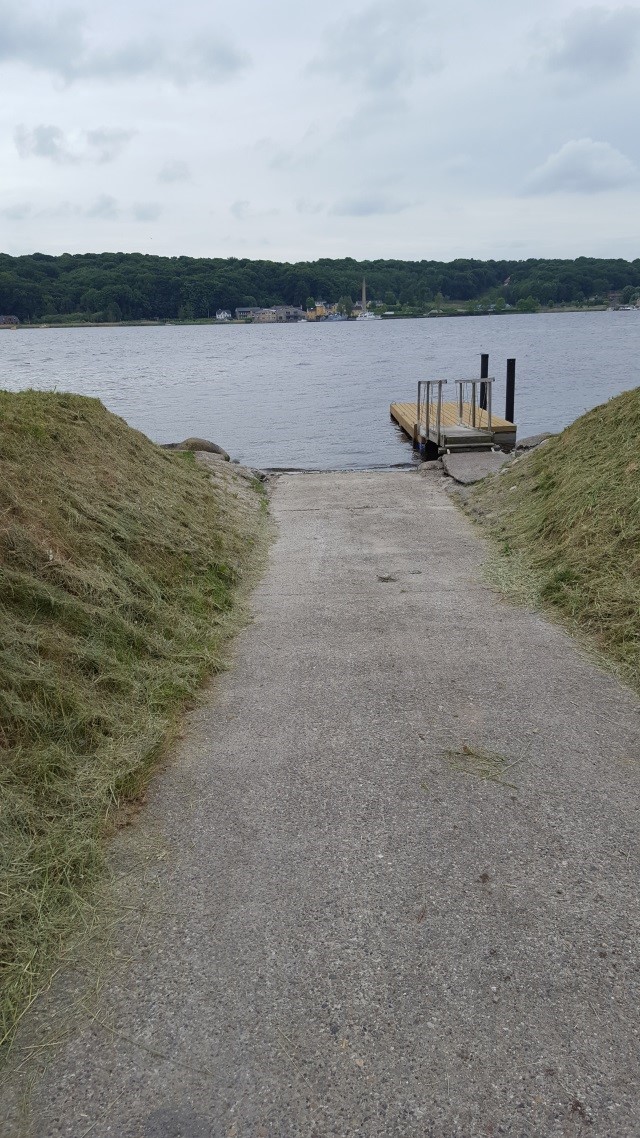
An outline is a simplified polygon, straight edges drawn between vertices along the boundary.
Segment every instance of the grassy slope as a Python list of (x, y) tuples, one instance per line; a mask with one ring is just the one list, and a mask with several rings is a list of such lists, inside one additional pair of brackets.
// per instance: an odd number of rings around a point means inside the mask
[(119, 803), (135, 795), (177, 716), (206, 674), (219, 667), (240, 578), (259, 561), (266, 539), (264, 498), (246, 504), (215, 484), (190, 454), (166, 453), (105, 410), (100, 402), (70, 395), (0, 393), (0, 968), (0, 1041), (43, 980), (91, 890), (102, 863), (102, 835)]
[(615, 398), (584, 415), (561, 434), (516, 463), (507, 472), (480, 483), (471, 496), (468, 504), (485, 520), (502, 545), (504, 578), (514, 592), (527, 590), (588, 635), (593, 643), (616, 663), (636, 689), (640, 690), (640, 387)]

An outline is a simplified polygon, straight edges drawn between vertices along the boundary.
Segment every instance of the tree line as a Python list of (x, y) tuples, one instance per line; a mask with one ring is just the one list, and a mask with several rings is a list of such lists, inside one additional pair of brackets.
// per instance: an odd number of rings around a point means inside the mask
[(370, 300), (384, 306), (422, 313), (449, 301), (467, 304), (477, 300), (501, 308), (508, 305), (526, 310), (545, 305), (604, 303), (613, 290), (631, 297), (640, 287), (640, 260), (578, 258), (574, 260), (529, 259), (525, 261), (457, 259), (450, 262), (385, 260), (357, 261), (351, 258), (289, 263), (232, 258), (161, 257), (135, 253), (108, 253), (52, 256), (38, 253), (14, 257), (0, 253), (0, 313), (30, 322), (204, 319), (214, 317), (217, 309), (233, 310), (241, 306), (306, 305), (308, 297), (334, 302), (358, 298), (364, 275)]

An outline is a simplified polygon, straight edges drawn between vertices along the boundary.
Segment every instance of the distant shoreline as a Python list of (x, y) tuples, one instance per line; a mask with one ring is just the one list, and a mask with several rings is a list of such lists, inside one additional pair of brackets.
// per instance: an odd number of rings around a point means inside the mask
[[(87, 321), (34, 323), (0, 326), (0, 331), (44, 330), (74, 328), (168, 327), (211, 326), (217, 327), (257, 325), (273, 327), (276, 322), (265, 322), (242, 319), (238, 320), (218, 321), (214, 318), (191, 320), (142, 320), (105, 322)], [(528, 315), (580, 313), (587, 314), (595, 312), (617, 311), (609, 306), (599, 305), (586, 307), (563, 307), (541, 308), (538, 312), (528, 313), (518, 312), (515, 308), (502, 312), (448, 312), (432, 313), (414, 316), (402, 314), (381, 316), (381, 320), (389, 322), (403, 320), (407, 321), (441, 319), (454, 319), (472, 317), (506, 317)], [(310, 321), (277, 322), (277, 327), (294, 326), (301, 324), (332, 324), (336, 322), (319, 320)], [(351, 318), (341, 323), (356, 323), (358, 318)]]

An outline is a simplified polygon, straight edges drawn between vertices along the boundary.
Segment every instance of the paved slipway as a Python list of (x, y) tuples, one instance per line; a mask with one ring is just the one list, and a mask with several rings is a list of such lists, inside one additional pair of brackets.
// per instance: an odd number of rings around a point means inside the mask
[[(115, 843), (114, 863), (127, 913), (119, 951), (102, 966), (100, 994), (73, 1011), (80, 981), (57, 981), (47, 1006), (18, 1039), (17, 1062), (37, 1021), (41, 1041), (63, 1037), (32, 1089), (30, 1122), (20, 1122), (23, 1084), (35, 1061), (6, 1078), (0, 1133), (101, 1138), (267, 1138), (343, 1136), (640, 1136), (638, 1013), (638, 808), (640, 804), (640, 718), (637, 698), (582, 654), (566, 633), (536, 615), (512, 607), (482, 583), (483, 543), (431, 471), (292, 475), (279, 479), (272, 503), (279, 530), (267, 574), (254, 595), (254, 621), (238, 638), (234, 665), (192, 716), (176, 757), (156, 778), (147, 809)], [(498, 782), (473, 774), (479, 761), (463, 749), (502, 756)]]

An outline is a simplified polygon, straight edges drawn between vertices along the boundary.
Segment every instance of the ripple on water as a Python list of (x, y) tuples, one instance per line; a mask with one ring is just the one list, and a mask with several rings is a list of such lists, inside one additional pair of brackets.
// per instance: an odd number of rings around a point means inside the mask
[(504, 375), (507, 356), (517, 357), (516, 417), (521, 435), (561, 428), (588, 408), (633, 385), (640, 346), (640, 321), (634, 313), (583, 313), (412, 321), (375, 322), (365, 327), (354, 323), (332, 323), (315, 327), (266, 325), (26, 330), (11, 337), (11, 354), (3, 357), (4, 343), (0, 340), (1, 381), (12, 391), (25, 386), (73, 391), (101, 398), (108, 407), (161, 443), (196, 434), (221, 442), (234, 456), (255, 465), (359, 468), (410, 462), (412, 449), (389, 419), (389, 402), (414, 399), (418, 378), (478, 375), (480, 352), (489, 351), (491, 373), (496, 375), (495, 405), (499, 413), (504, 407)]

